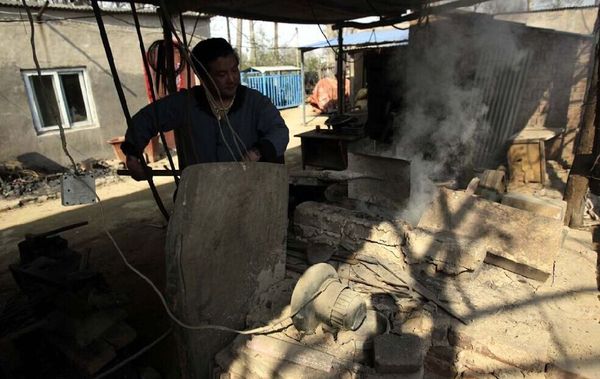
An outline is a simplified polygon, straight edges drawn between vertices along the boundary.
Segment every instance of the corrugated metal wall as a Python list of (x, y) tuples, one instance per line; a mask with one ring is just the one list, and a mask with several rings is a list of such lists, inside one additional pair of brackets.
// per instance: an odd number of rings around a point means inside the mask
[(529, 68), (531, 53), (527, 51), (506, 48), (496, 46), (495, 48), (482, 52), (479, 61), (476, 72), (475, 85), (482, 90), (482, 105), (489, 108), (479, 131), (480, 143), (477, 148), (474, 161), (475, 167), (495, 168), (498, 163), (503, 160), (509, 137), (515, 133), (515, 122), (523, 94), (524, 84)]

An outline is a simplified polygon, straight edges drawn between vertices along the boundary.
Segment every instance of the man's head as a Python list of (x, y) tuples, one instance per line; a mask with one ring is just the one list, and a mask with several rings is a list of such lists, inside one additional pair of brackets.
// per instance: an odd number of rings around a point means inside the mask
[[(197, 72), (203, 82), (214, 96), (218, 96), (219, 92), (223, 99), (231, 99), (235, 94), (240, 83), (239, 62), (237, 55), (231, 45), (224, 38), (210, 38), (200, 42), (192, 49), (193, 61)], [(212, 80), (208, 77), (207, 73), (198, 62), (200, 62), (208, 72)], [(212, 84), (213, 80), (216, 87)]]

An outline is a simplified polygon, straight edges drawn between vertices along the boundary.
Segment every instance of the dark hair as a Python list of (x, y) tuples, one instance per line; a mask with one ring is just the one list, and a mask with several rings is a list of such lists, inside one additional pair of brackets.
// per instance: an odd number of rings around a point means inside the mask
[(209, 38), (196, 44), (192, 51), (192, 59), (197, 73), (202, 76), (206, 76), (206, 73), (199, 64), (198, 61), (208, 69), (208, 64), (213, 61), (221, 57), (226, 57), (233, 54), (239, 62), (239, 59), (233, 47), (224, 38)]

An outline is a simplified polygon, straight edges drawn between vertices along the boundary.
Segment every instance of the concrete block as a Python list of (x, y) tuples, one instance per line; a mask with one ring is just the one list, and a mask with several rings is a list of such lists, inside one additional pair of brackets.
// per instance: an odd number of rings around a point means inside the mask
[(543, 216), (555, 219), (561, 221), (563, 221), (567, 206), (567, 203), (561, 199), (554, 199), (535, 197), (535, 196), (513, 192), (505, 195), (504, 196), (501, 203), (505, 205), (531, 212)]
[(418, 227), (435, 232), (448, 232), (454, 235), (469, 238), (485, 246), (487, 253), (485, 262), (536, 280), (545, 281), (553, 270), (553, 265), (563, 242), (563, 226), (561, 221), (535, 215), (529, 212), (489, 201), (457, 191), (441, 189), (419, 221)]
[(403, 248), (408, 264), (427, 262), (435, 264), (438, 270), (443, 271), (449, 274), (458, 274), (467, 271), (476, 271), (483, 263), (486, 253), (486, 246), (481, 240), (453, 234), (445, 231), (432, 231), (420, 228), (416, 228), (407, 232), (406, 237), (406, 244)]
[(414, 373), (422, 370), (424, 356), (422, 346), (422, 341), (418, 336), (411, 334), (398, 335), (394, 334), (386, 334), (375, 337), (374, 342), (374, 357), (375, 367), (378, 373)]

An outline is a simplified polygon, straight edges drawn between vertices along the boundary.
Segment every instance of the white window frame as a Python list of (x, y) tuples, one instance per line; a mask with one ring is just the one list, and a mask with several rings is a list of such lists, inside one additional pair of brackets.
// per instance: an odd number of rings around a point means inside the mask
[[(78, 128), (95, 126), (97, 119), (95, 107), (89, 84), (89, 80), (86, 69), (83, 67), (69, 68), (47, 69), (41, 70), (41, 74), (51, 76), (56, 99), (58, 103), (59, 114), (61, 123), (64, 129)], [(79, 78), (79, 82), (88, 119), (84, 121), (70, 122), (65, 93), (60, 78), (60, 74), (77, 74)], [(59, 130), (59, 125), (44, 126), (42, 121), (40, 109), (35, 91), (32, 82), (32, 78), (38, 76), (37, 70), (23, 70), (22, 73), (31, 110), (35, 129), (38, 134)]]

